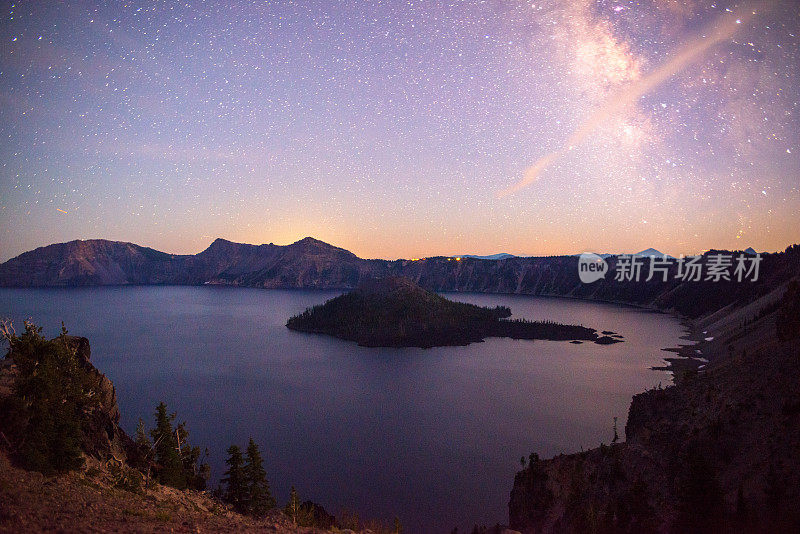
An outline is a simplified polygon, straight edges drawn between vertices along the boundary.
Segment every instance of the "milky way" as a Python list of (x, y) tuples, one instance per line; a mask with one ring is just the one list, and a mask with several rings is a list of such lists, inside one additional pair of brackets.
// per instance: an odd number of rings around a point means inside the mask
[(98, 237), (131, 241), (171, 252), (197, 252), (218, 236), (242, 242), (283, 244), (310, 235), (349, 249), (362, 256), (392, 258), (458, 253), (560, 254), (584, 251), (631, 252), (652, 246), (673, 255), (716, 247), (777, 250), (800, 240), (800, 6), (792, 2), (753, 3), (560, 1), (342, 2), (27, 3), (3, 4), (0, 43), (0, 260), (48, 243)]

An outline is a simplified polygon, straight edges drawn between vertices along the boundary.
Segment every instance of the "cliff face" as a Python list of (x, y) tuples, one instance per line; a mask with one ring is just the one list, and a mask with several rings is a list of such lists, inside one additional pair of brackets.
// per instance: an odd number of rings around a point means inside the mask
[(100, 458), (114, 457), (120, 460), (124, 460), (133, 443), (129, 436), (119, 427), (120, 413), (114, 386), (110, 379), (94, 367), (91, 361), (91, 351), (88, 339), (84, 337), (68, 337), (69, 343), (76, 352), (80, 363), (98, 382), (96, 393), (99, 400), (90, 413), (86, 414), (82, 425), (83, 437), (82, 449), (88, 454)]
[(683, 282), (676, 279), (677, 265), (673, 264), (665, 282), (658, 275), (646, 283), (648, 264), (642, 266), (641, 281), (616, 281), (614, 277), (618, 257), (609, 257), (609, 272), (605, 278), (590, 284), (581, 283), (578, 276), (578, 257), (568, 256), (490, 260), (463, 258), (459, 261), (441, 257), (412, 261), (364, 260), (347, 251), (310, 238), (285, 246), (240, 244), (218, 239), (201, 253), (189, 256), (171, 255), (132, 244), (99, 240), (72, 242), (48, 246), (23, 254), (0, 265), (0, 286), (11, 287), (103, 285), (118, 284), (178, 284), (187, 285), (216, 284), (268, 288), (353, 289), (366, 279), (399, 276), (409, 278), (427, 290), (442, 291), (509, 293), (574, 297), (650, 306), (697, 317), (728, 305), (750, 302), (764, 295), (800, 272), (800, 245), (789, 247), (786, 252), (763, 255), (758, 282), (718, 281)]
[(794, 306), (791, 293), (772, 312), (748, 317), (743, 323), (726, 321), (726, 314), (716, 315), (707, 333), (718, 338), (711, 363), (698, 373), (687, 373), (675, 386), (647, 391), (633, 397), (625, 430), (626, 442), (534, 463), (516, 475), (509, 503), (510, 526), (525, 532), (586, 532), (593, 531), (638, 532), (646, 531), (679, 532), (745, 531), (754, 532), (796, 532), (800, 525), (800, 514), (794, 505), (800, 493), (800, 340), (779, 341), (776, 335), (776, 319), (787, 306)]

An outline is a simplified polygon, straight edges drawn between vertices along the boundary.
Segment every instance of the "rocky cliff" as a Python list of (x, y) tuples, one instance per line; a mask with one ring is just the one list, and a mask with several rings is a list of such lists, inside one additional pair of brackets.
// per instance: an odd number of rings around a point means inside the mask
[(115, 389), (111, 380), (97, 369), (91, 362), (91, 351), (88, 339), (84, 337), (68, 336), (68, 341), (78, 358), (79, 364), (83, 366), (86, 371), (95, 378), (97, 385), (95, 391), (98, 401), (84, 419), (82, 427), (83, 435), (82, 449), (88, 454), (101, 458), (113, 457), (119, 460), (124, 460), (133, 445), (132, 440), (119, 425), (120, 415)]
[(800, 514), (794, 505), (800, 495), (800, 340), (797, 335), (776, 336), (776, 327), (789, 320), (787, 310), (797, 309), (797, 291), (776, 290), (785, 296), (777, 302), (771, 294), (740, 308), (731, 308), (698, 321), (709, 339), (711, 362), (698, 372), (686, 372), (675, 386), (651, 390), (633, 397), (625, 430), (626, 441), (577, 454), (530, 462), (527, 468), (516, 475), (509, 503), (510, 527), (526, 532), (797, 532), (800, 527)]

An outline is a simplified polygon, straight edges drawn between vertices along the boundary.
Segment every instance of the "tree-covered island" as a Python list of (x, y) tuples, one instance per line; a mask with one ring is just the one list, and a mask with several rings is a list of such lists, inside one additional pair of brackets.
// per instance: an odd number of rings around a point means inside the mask
[(388, 277), (382, 279), (363, 282), (358, 288), (307, 310), (289, 319), (286, 325), (289, 329), (303, 332), (327, 334), (338, 338), (357, 342), (360, 346), (379, 347), (429, 347), (461, 345), (482, 341), (488, 337), (507, 337), (515, 339), (568, 340), (583, 340), (606, 344), (620, 341), (607, 336), (599, 336), (595, 329), (577, 325), (568, 325), (547, 321), (530, 321), (522, 319), (510, 319), (511, 309), (501, 306), (490, 308), (449, 300), (433, 292), (427, 291), (408, 279), (401, 277)]

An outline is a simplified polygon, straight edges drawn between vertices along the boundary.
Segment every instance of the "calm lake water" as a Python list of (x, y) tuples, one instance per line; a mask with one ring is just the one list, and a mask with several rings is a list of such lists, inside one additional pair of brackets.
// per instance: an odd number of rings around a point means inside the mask
[(151, 426), (155, 405), (162, 400), (188, 424), (192, 443), (210, 448), (214, 481), (224, 472), (224, 452), (232, 442), (244, 446), (251, 435), (261, 447), (271, 485), (280, 503), (287, 501), (290, 485), (295, 485), (301, 498), (315, 500), (334, 514), (342, 509), (355, 510), (363, 516), (390, 519), (398, 515), (407, 532), (469, 531), (474, 524), (507, 523), (507, 502), (520, 457), (534, 451), (545, 457), (611, 442), (614, 416), (622, 437), (631, 395), (672, 379), (668, 373), (648, 370), (668, 354), (659, 349), (677, 345), (684, 330), (674, 317), (631, 308), (573, 300), (504, 295), (448, 294), (449, 298), (487, 306), (509, 305), (515, 317), (554, 320), (622, 333), (626, 342), (609, 346), (501, 339), (459, 347), (424, 349), (364, 348), (332, 338), (289, 331), (284, 325), (288, 317), (334, 296), (339, 292), (267, 290), (217, 287), (150, 287), (51, 289), (0, 289), (0, 316), (12, 317), (20, 329), (23, 319), (30, 317), (50, 335), (57, 335), (63, 320), (71, 334), (89, 337), (94, 364), (115, 382), (124, 427), (132, 435), (140, 416)]

